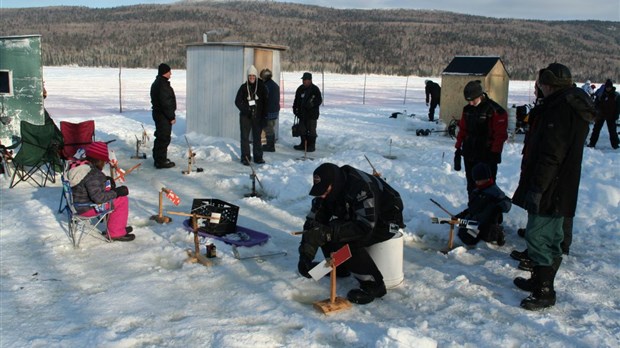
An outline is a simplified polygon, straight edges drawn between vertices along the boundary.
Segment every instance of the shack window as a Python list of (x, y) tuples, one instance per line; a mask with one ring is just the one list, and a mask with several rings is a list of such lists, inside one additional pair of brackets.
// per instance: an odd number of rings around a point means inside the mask
[(13, 90), (12, 71), (8, 70), (0, 70), (0, 95), (8, 96), (12, 96), (13, 94)]

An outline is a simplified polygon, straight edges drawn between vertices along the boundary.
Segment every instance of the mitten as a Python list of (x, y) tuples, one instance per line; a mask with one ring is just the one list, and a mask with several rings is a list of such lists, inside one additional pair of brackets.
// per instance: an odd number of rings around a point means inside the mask
[(454, 159), (454, 170), (456, 171), (460, 171), (461, 169), (461, 149), (457, 149), (455, 150)]

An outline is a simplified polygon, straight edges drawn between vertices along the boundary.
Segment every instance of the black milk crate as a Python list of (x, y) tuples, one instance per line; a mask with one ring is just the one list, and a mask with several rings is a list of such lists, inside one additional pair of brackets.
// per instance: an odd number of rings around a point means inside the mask
[(213, 213), (217, 213), (221, 214), (219, 223), (214, 223), (205, 218), (203, 226), (199, 226), (199, 230), (202, 230), (207, 233), (219, 236), (236, 232), (236, 228), (238, 215), (239, 207), (221, 200), (212, 198), (207, 198), (203, 199), (194, 199), (192, 205), (192, 209), (191, 213), (200, 215), (209, 216)]

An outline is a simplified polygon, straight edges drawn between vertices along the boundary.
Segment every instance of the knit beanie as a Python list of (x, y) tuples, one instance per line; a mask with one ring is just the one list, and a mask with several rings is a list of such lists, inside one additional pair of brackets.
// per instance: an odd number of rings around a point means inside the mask
[(161, 63), (158, 68), (158, 75), (162, 75), (167, 73), (167, 72), (171, 71), (171, 70), (170, 66), (165, 63)]
[(468, 82), (464, 88), (464, 97), (467, 101), (471, 101), (483, 95), (484, 91), (480, 80), (474, 80), (476, 81), (472, 81)]
[(87, 147), (85, 152), (87, 157), (94, 159), (97, 159), (102, 160), (105, 162), (109, 162), (109, 156), (108, 147), (106, 143), (102, 142), (93, 142)]
[(252, 65), (248, 68), (247, 72), (247, 76), (253, 75), (257, 77), (259, 76), (258, 72), (254, 65)]
[(552, 63), (546, 68), (541, 71), (539, 77), (539, 82), (546, 85), (556, 87), (569, 87), (573, 85), (571, 73), (567, 66), (557, 63)]
[(605, 83), (605, 88), (609, 87), (609, 88), (613, 87), (613, 83), (611, 79), (607, 79)]

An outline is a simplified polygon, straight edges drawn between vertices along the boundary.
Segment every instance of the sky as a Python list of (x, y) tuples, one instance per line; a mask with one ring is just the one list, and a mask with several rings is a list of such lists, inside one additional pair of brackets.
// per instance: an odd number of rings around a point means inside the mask
[[(573, 243), (556, 277), (557, 304), (543, 312), (527, 312), (518, 303), (530, 294), (513, 286), (514, 277), (529, 277), (508, 254), (514, 249), (523, 250), (526, 242), (515, 231), (526, 224), (527, 212), (515, 206), (504, 216), (505, 246), (482, 242), (466, 249), (456, 236), (453, 250), (446, 254), (438, 251), (448, 246), (449, 226), (431, 223), (431, 217), (449, 217), (429, 200), (433, 198), (454, 214), (465, 208), (467, 198), (465, 172), (453, 170), (454, 140), (440, 132), (416, 137), (415, 129), (444, 129), (445, 125), (428, 122), (424, 96), (424, 77), (364, 76), (329, 74), (314, 80), (325, 96), (318, 122), (317, 150), (301, 161), (303, 153), (292, 148), (300, 140), (291, 136), (293, 96), (302, 72), (282, 72), (283, 101), (276, 152), (264, 154), (265, 164), (253, 166), (262, 186), (256, 185), (263, 197), (243, 197), (251, 191), (251, 169), (239, 163), (239, 139), (209, 136), (188, 127), (187, 71), (175, 69), (170, 81), (177, 97), (177, 117), (167, 154), (178, 166), (163, 170), (154, 169), (151, 154), (154, 127), (148, 91), (157, 71), (153, 69), (123, 69), (123, 112), (119, 113), (117, 69), (104, 68), (43, 67), (48, 95), (44, 105), (56, 123), (95, 120), (97, 141), (111, 141), (120, 167), (126, 170), (141, 162), (142, 166), (125, 176), (129, 192), (129, 222), (136, 237), (131, 243), (108, 243), (85, 237), (75, 250), (66, 234), (67, 216), (57, 213), (61, 189), (58, 181), (41, 188), (23, 182), (9, 190), (9, 181), (0, 174), (0, 348), (119, 347), (189, 347), (428, 348), (489, 347), (617, 348), (620, 341), (620, 307), (618, 262), (620, 255), (620, 155), (611, 148), (606, 127), (595, 149), (585, 147)], [(404, 202), (402, 244), (388, 248), (392, 266), (381, 270), (390, 289), (383, 298), (326, 316), (312, 307), (314, 302), (330, 298), (330, 276), (317, 281), (300, 276), (297, 271), (299, 237), (288, 232), (301, 230), (311, 204), (312, 171), (322, 163), (348, 164), (372, 174), (372, 169), (364, 156), (401, 196)], [(188, 262), (186, 250), (193, 247), (193, 238), (183, 226), (183, 218), (170, 212), (189, 212), (194, 198), (215, 198), (239, 207), (237, 225), (270, 234), (270, 240), (261, 247), (237, 248), (240, 257), (263, 256), (238, 260), (231, 246), (210, 238), (199, 245), (203, 255), (206, 241), (216, 244), (217, 256), (210, 267)], [(511, 197), (518, 183), (524, 134), (517, 134), (505, 143), (497, 177), (498, 186)], [(510, 81), (508, 103), (521, 105), (533, 99), (533, 81)], [(163, 197), (163, 214), (173, 218), (169, 224), (158, 224), (148, 218), (158, 213), (158, 191), (167, 186), (182, 199), (178, 207)], [(337, 279), (336, 294), (341, 298), (358, 285), (353, 277)], [(143, 125), (150, 137), (140, 151), (147, 153), (147, 160), (132, 159)], [(188, 136), (196, 162), (205, 171), (186, 174)], [(396, 111), (405, 112), (396, 118), (387, 117)], [(314, 260), (324, 260), (320, 251)], [(284, 251), (286, 255), (264, 255)], [(515, 129), (512, 117), (508, 129)]]
[[(405, 8), (410, 9), (431, 9), (502, 18), (553, 20), (587, 20), (620, 21), (620, 1), (616, 0), (591, 1), (577, 0), (451, 0), (436, 1), (432, 0), (295, 0), (275, 0), (338, 8), (381, 9)], [(111, 7), (133, 5), (143, 3), (162, 4), (176, 2), (171, 0), (102, 0), (98, 1), (82, 0), (0, 0), (0, 8), (40, 7), (47, 6), (72, 6)]]

